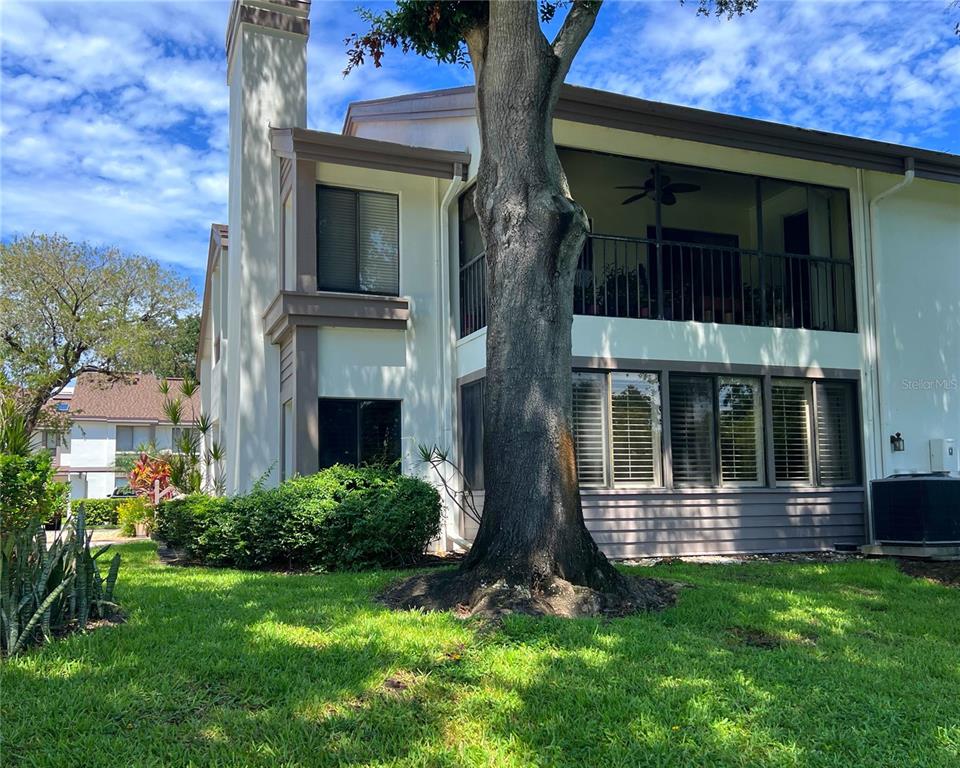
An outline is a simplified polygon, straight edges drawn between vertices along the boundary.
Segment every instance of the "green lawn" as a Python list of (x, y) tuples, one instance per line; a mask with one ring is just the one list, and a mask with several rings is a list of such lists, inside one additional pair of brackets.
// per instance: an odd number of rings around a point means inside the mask
[(129, 623), (74, 636), (2, 666), (2, 765), (7, 766), (385, 766), (891, 766), (960, 766), (960, 591), (901, 576), (890, 562), (716, 566), (674, 564), (655, 567), (651, 574), (688, 583), (677, 606), (663, 613), (607, 622), (512, 619), (496, 630), (447, 616), (392, 613), (372, 603), (370, 595), (398, 574), (299, 576), (161, 566), (150, 544), (126, 545), (118, 593), (129, 614)]

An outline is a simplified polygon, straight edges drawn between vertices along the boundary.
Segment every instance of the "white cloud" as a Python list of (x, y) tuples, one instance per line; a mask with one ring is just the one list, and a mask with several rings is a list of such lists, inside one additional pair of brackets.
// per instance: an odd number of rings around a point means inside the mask
[[(223, 44), (230, 0), (101, 3), (0, 1), (2, 178), (0, 235), (33, 231), (59, 231), (73, 238), (113, 244), (178, 265), (198, 282), (204, 266), (210, 221), (226, 221), (228, 178), (228, 94)], [(697, 17), (692, 6), (669, 1), (637, 3), (608, 2), (570, 77), (572, 82), (655, 99), (956, 151), (960, 148), (960, 48), (951, 40), (951, 26), (936, 2), (762, 2), (756, 15), (728, 22)], [(348, 102), (472, 82), (472, 72), (388, 51), (382, 70), (366, 66), (343, 78), (344, 36), (362, 27), (354, 12), (357, 1), (313, 3), (308, 58), (308, 124), (314, 128), (339, 132)]]

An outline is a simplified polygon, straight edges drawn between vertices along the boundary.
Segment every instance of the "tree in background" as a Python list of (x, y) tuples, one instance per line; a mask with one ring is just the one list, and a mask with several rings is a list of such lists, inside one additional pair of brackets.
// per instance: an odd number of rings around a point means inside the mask
[(44, 404), (85, 369), (111, 374), (141, 369), (180, 331), (182, 317), (197, 306), (196, 295), (187, 282), (149, 258), (121, 253), (118, 249), (72, 242), (62, 235), (31, 234), (0, 245), (0, 384), (14, 400), (30, 432), (45, 418)]
[[(440, 62), (472, 65), (475, 78), (481, 150), (474, 201), (485, 246), (487, 315), (484, 444), (485, 498), (481, 525), (470, 552), (459, 571), (416, 577), (397, 586), (391, 598), (398, 604), (441, 608), (465, 605), (475, 612), (510, 610), (571, 615), (637, 610), (664, 598), (652, 585), (624, 577), (603, 556), (585, 527), (581, 507), (572, 432), (571, 335), (575, 268), (587, 231), (587, 215), (572, 195), (554, 143), (553, 116), (563, 82), (600, 9), (601, 0), (492, 0), (488, 2), (425, 2), (398, 0), (394, 9), (380, 13), (360, 11), (368, 30), (348, 37), (348, 71), (370, 59), (378, 67), (386, 48), (401, 48)], [(698, 12), (732, 17), (754, 9), (758, 0), (698, 0)], [(541, 25), (564, 9), (566, 14), (553, 41), (548, 40)]]
[(166, 336), (163, 344), (144, 351), (144, 356), (137, 370), (154, 373), (158, 378), (173, 378), (190, 379), (196, 376), (196, 358), (200, 334), (200, 313), (190, 313), (177, 318)]

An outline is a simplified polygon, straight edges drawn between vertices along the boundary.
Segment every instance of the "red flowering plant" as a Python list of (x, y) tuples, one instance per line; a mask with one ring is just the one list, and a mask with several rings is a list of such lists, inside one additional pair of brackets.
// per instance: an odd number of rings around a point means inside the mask
[(163, 492), (170, 484), (170, 464), (163, 459), (152, 457), (142, 452), (134, 464), (129, 476), (130, 485), (139, 496), (153, 496), (155, 484), (159, 480), (159, 490)]

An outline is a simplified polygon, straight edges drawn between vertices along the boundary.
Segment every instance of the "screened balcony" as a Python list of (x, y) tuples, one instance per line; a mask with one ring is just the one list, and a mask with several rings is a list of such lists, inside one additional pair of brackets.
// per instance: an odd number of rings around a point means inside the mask
[[(574, 311), (578, 315), (701, 322), (847, 332), (857, 331), (848, 193), (843, 190), (575, 150), (560, 150), (573, 193), (590, 217), (590, 232), (580, 258), (575, 284)], [(460, 202), (460, 331), (464, 337), (485, 326), (485, 268), (482, 244), (469, 193)]]

